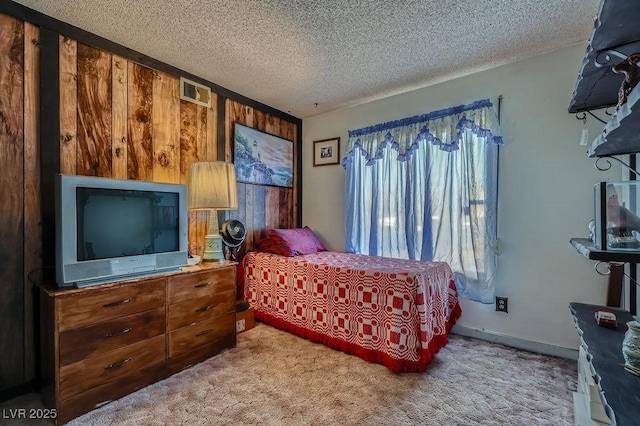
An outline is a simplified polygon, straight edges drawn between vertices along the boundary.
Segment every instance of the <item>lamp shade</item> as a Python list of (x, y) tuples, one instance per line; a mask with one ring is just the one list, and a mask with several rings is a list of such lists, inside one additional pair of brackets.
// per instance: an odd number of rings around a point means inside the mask
[(190, 167), (189, 173), (188, 196), (188, 207), (193, 210), (206, 210), (210, 209), (223, 210), (233, 210), (238, 208), (238, 201), (235, 169), (234, 164), (220, 161), (213, 161), (209, 162), (195, 162)]

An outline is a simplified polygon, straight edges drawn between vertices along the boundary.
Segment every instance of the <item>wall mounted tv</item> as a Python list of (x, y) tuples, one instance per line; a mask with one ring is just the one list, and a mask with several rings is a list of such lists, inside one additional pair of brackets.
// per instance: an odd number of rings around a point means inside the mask
[(123, 280), (139, 276), (152, 275), (180, 269), (187, 264), (187, 223), (186, 186), (183, 185), (57, 174), (55, 187), (56, 191), (56, 282), (60, 287), (74, 286), (79, 287)]

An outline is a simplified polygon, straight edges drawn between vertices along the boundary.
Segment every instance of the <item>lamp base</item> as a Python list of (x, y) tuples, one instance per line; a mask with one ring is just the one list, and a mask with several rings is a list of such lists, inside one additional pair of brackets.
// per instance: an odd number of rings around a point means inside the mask
[(211, 234), (205, 235), (205, 246), (204, 253), (202, 258), (203, 262), (224, 262), (225, 258), (222, 247), (223, 247), (222, 237), (218, 233), (217, 235)]

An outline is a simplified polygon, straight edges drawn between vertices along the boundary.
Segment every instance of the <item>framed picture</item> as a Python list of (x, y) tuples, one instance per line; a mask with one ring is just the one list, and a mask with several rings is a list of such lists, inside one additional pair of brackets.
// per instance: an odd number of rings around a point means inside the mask
[(294, 150), (293, 142), (234, 122), (234, 162), (238, 182), (285, 187), (293, 188), (293, 158)]
[(339, 164), (339, 147), (340, 137), (315, 141), (313, 141), (313, 166), (318, 166)]

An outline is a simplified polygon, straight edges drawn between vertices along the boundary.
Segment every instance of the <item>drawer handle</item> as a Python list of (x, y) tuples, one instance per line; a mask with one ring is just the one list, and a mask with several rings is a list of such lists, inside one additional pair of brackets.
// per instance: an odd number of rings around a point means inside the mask
[(106, 334), (104, 337), (104, 338), (108, 338), (125, 335), (126, 334), (132, 331), (132, 329), (130, 328), (126, 328), (126, 329), (116, 332)]
[(194, 286), (196, 288), (200, 288), (212, 285), (213, 284), (212, 281), (206, 281), (208, 282), (200, 283)]
[(195, 312), (204, 312), (209, 310), (215, 306), (213, 304), (209, 304), (209, 305), (196, 309)]
[(129, 357), (130, 358), (127, 358), (118, 362), (111, 364), (105, 367), (105, 370), (109, 370), (113, 369), (118, 368), (131, 361), (133, 359)]
[(199, 337), (210, 333), (213, 332), (213, 329), (208, 329), (206, 330), (205, 330), (197, 334), (196, 333), (196, 337)]
[(103, 305), (103, 307), (112, 307), (126, 304), (131, 302), (131, 299), (129, 298), (119, 301), (115, 302), (113, 302), (106, 304)]

